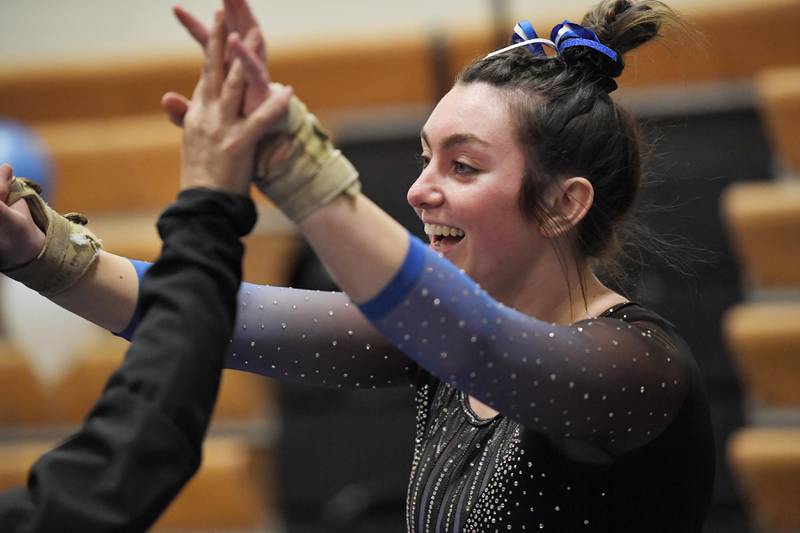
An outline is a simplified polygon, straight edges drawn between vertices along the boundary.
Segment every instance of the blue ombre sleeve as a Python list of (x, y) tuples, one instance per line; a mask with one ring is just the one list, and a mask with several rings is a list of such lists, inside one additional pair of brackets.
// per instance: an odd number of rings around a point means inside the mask
[(377, 296), (359, 307), (382, 335), (428, 372), (528, 427), (559, 438), (578, 438), (612, 449), (632, 449), (654, 439), (676, 415), (688, 391), (688, 361), (663, 333), (645, 324), (633, 324), (617, 318), (595, 318), (564, 326), (544, 322), (500, 304), (463, 272), (412, 236), (406, 259), (394, 279)]

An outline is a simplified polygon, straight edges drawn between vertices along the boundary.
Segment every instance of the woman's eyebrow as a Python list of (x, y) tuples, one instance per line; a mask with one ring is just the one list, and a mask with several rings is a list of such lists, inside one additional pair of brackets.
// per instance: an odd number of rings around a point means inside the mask
[[(441, 146), (443, 149), (447, 149), (464, 144), (478, 144), (484, 147), (489, 147), (491, 143), (474, 134), (470, 133), (456, 133), (448, 136), (442, 141)], [(430, 147), (430, 142), (424, 130), (421, 130), (420, 135), (421, 139)]]

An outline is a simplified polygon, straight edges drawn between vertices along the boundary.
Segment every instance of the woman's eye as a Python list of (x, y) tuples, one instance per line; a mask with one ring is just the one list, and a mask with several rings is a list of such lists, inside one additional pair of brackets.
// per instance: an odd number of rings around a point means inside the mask
[(422, 169), (426, 168), (430, 162), (430, 158), (427, 156), (423, 154), (416, 154), (416, 159), (420, 165)]
[(454, 161), (453, 166), (455, 173), (465, 175), (476, 173), (477, 169), (465, 163), (458, 161)]

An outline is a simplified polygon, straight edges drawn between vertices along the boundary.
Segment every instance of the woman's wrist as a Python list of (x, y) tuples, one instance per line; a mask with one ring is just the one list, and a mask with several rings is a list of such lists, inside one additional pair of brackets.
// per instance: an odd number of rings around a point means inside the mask
[[(255, 185), (293, 221), (299, 222), (344, 193), (354, 198), (360, 190), (359, 174), (355, 168), (333, 144), (330, 135), (297, 97), (292, 96), (289, 103), (289, 109), (281, 125), (262, 140), (256, 153)], [(273, 84), (273, 93), (282, 90), (281, 85)]]
[[(80, 214), (72, 213), (62, 216), (47, 205), (38, 193), (37, 187), (27, 180), (15, 179), (11, 184), (7, 200), (10, 205), (21, 200), (25, 200), (33, 221), (39, 232), (44, 231), (42, 235), (34, 233), (29, 240), (30, 246), (22, 258), (33, 258), (20, 266), (6, 270), (5, 274), (48, 297), (59, 294), (71, 287), (83, 277), (95, 261), (103, 243), (85, 226), (88, 220)], [(38, 253), (32, 254), (32, 250), (38, 248)]]

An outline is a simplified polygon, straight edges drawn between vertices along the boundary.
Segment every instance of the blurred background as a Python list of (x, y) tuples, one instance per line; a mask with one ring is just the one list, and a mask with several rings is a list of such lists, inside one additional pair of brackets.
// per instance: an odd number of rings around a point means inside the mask
[[(800, 31), (800, 3), (796, 0), (681, 0), (672, 2), (704, 36), (701, 40), (673, 34), (630, 55), (616, 97), (636, 114), (650, 146), (642, 218), (657, 234), (685, 240), (679, 247), (697, 257), (690, 274), (672, 269), (659, 257), (644, 257), (644, 266), (631, 269), (632, 294), (676, 324), (694, 350), (710, 395), (718, 449), (718, 470), (708, 533), (800, 531), (800, 318)], [(158, 0), (3, 0), (0, 4), (0, 160), (12, 162), (16, 173), (39, 180), (57, 210), (84, 212), (109, 251), (152, 261), (160, 249), (153, 222), (177, 191), (180, 132), (160, 115), (159, 96), (171, 89), (190, 95), (200, 67), (199, 50), (172, 17), (169, 3)], [(365, 192), (417, 235), (423, 230), (405, 200), (405, 191), (417, 175), (418, 132), (432, 108), (463, 66), (507, 41), (516, 20), (529, 18), (542, 35), (566, 17), (579, 22), (590, 0), (461, 0), (378, 2), (363, 0), (271, 2), (256, 0), (252, 5), (267, 35), (273, 79), (288, 83), (334, 133), (338, 145), (361, 171)], [(156, 531), (404, 532), (403, 510), (413, 435), (412, 397), (407, 390), (333, 391), (283, 385), (257, 376), (227, 371), (201, 471), (157, 524)], [(38, 454), (77, 426), (119, 361), (126, 343), (73, 317), (10, 280), (0, 276), (0, 490), (24, 481), (28, 465)], [(250, 282), (333, 289), (328, 276), (285, 219), (269, 203), (260, 202), (260, 223), (249, 238), (244, 277)], [(186, 0), (183, 6), (207, 21), (220, 1)]]

